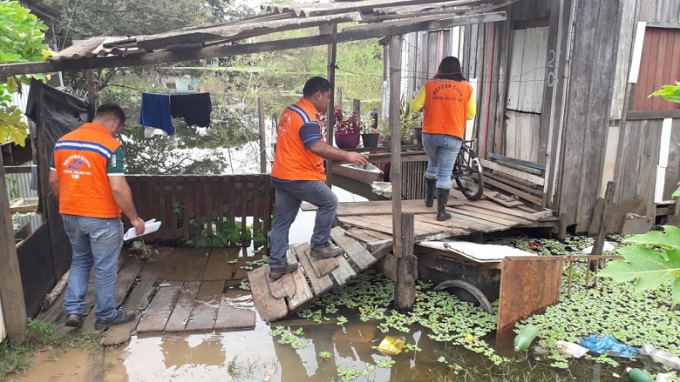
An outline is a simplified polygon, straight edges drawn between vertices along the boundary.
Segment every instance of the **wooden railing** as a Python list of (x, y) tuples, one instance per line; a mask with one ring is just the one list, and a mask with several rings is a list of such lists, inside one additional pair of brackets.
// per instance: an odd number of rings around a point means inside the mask
[(153, 175), (126, 175), (131, 188), (134, 201), (139, 215), (146, 220), (154, 218), (162, 222), (160, 230), (149, 236), (149, 240), (175, 241), (180, 240), (195, 240), (201, 237), (211, 237), (217, 232), (221, 232), (225, 224), (240, 222), (242, 237), (246, 236), (246, 226), (252, 224), (252, 238), (261, 233), (266, 237), (271, 227), (271, 219), (273, 208), (273, 191), (269, 174), (254, 174), (252, 175), (179, 175), (175, 176)]

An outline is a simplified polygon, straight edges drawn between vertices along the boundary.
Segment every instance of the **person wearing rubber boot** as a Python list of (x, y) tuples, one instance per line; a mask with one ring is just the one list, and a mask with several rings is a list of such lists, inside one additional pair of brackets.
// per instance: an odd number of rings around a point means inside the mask
[(94, 290), (96, 305), (94, 312), (96, 316), (95, 329), (106, 330), (111, 326), (125, 323), (136, 319), (136, 313), (119, 311), (114, 296), (116, 288), (118, 260), (123, 242), (123, 225), (120, 219), (121, 211), (127, 216), (139, 235), (144, 234), (145, 222), (137, 215), (129, 186), (124, 175), (124, 156), (122, 144), (115, 138), (124, 126), (125, 114), (118, 105), (106, 104), (99, 107), (93, 121), (85, 124), (60, 138), (55, 144), (49, 177), (49, 182), (52, 193), (59, 200), (59, 211), (72, 248), (72, 258), (64, 300), (65, 326), (81, 328), (86, 307), (85, 297), (88, 287), (90, 271), (94, 266)]
[(462, 74), (460, 62), (456, 57), (449, 56), (444, 58), (439, 65), (436, 75), (425, 83), (417, 95), (410, 103), (410, 111), (418, 112), (424, 108), (424, 114), (422, 132), (422, 142), (428, 158), (428, 165), (424, 176), (426, 180), (427, 192), (425, 202), (426, 207), (433, 207), (436, 190), (437, 206), (436, 221), (444, 221), (450, 219), (452, 215), (445, 210), (452, 184), (451, 178), (453, 167), (464, 138), (466, 121), (473, 119), (476, 113), (476, 105), (472, 87)]
[(312, 77), (304, 85), (302, 98), (285, 109), (281, 116), (278, 127), (275, 158), (271, 172), (272, 184), (275, 190), (275, 203), (274, 220), (270, 236), (269, 278), (275, 280), (298, 269), (298, 264), (288, 264), (286, 254), (288, 244), (289, 230), (297, 215), (302, 201), (308, 202), (318, 207), (312, 236), (310, 240), (310, 256), (314, 258), (328, 258), (343, 254), (342, 249), (332, 244), (329, 240), (338, 202), (337, 198), (330, 188), (325, 184), (326, 178), (324, 166), (324, 159), (344, 161), (364, 166), (368, 163), (367, 155), (341, 150), (325, 143), (320, 126), (317, 120), (317, 114), (326, 112), (330, 103), (332, 84), (323, 77)]

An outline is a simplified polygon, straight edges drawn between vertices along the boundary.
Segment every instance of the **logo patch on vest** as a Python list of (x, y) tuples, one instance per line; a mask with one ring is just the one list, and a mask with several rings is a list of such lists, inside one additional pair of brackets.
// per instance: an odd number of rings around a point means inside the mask
[[(63, 173), (70, 175), (74, 179), (79, 179), (81, 175), (87, 176), (91, 176), (93, 172), (88, 171), (92, 166), (89, 160), (81, 155), (75, 154), (66, 158), (63, 163), (64, 168)], [(87, 167), (84, 170), (83, 166)]]

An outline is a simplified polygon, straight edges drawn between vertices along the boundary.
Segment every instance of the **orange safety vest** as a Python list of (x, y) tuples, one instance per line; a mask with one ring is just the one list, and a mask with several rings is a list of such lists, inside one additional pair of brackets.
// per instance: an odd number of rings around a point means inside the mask
[(464, 137), (466, 122), (467, 108), (473, 89), (470, 83), (451, 80), (433, 79), (425, 82), (425, 110), (423, 124), (423, 133), (440, 134), (451, 135), (462, 139)]
[(92, 123), (87, 123), (79, 128), (61, 137), (54, 146), (54, 163), (59, 182), (60, 191), (59, 195), (60, 213), (81, 216), (103, 218), (111, 218), (120, 217), (121, 210), (114, 198), (109, 181), (107, 171), (107, 161), (121, 144), (102, 126)]
[(302, 97), (298, 102), (288, 107), (283, 111), (278, 126), (275, 157), (271, 173), (272, 177), (284, 180), (326, 180), (323, 158), (315, 154), (304, 146), (299, 134), (301, 127), (307, 123), (314, 123), (318, 125), (316, 106)]

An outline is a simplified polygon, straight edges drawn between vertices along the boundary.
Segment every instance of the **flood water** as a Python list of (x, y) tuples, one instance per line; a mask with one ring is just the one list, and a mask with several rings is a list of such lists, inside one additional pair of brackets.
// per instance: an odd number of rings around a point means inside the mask
[[(401, 382), (422, 381), (539, 381), (587, 381), (599, 382), (620, 381), (625, 376), (622, 367), (614, 368), (589, 361), (571, 362), (569, 370), (558, 370), (529, 357), (525, 354), (501, 353), (510, 360), (497, 367), (486, 357), (450, 343), (434, 341), (428, 337), (429, 329), (413, 324), (410, 333), (396, 332), (381, 333), (376, 321), (362, 322), (355, 311), (341, 310), (329, 321), (319, 324), (311, 320), (294, 318), (268, 325), (258, 318), (254, 330), (234, 332), (146, 337), (133, 336), (128, 344), (105, 350), (104, 380), (117, 382), (196, 381), (260, 381), (264, 382), (343, 381)], [(92, 363), (83, 351), (72, 351), (76, 355), (38, 356), (27, 374), (10, 380), (89, 381), (91, 373), (82, 367), (83, 362)], [(291, 230), (290, 244), (309, 241), (314, 220), (314, 212), (301, 212)], [(398, 355), (387, 355), (376, 348), (387, 335), (403, 339), (408, 344), (416, 345), (421, 351), (403, 349)], [(297, 338), (307, 341), (306, 345), (295, 348), (289, 344), (279, 343), (279, 337), (271, 336), (270, 331), (279, 326), (296, 333)], [(233, 287), (228, 294), (232, 304), (247, 309), (254, 309), (250, 292)], [(333, 189), (342, 201), (363, 199), (340, 189)], [(342, 314), (348, 321), (340, 326), (335, 318)], [(255, 260), (263, 255), (248, 253)]]

